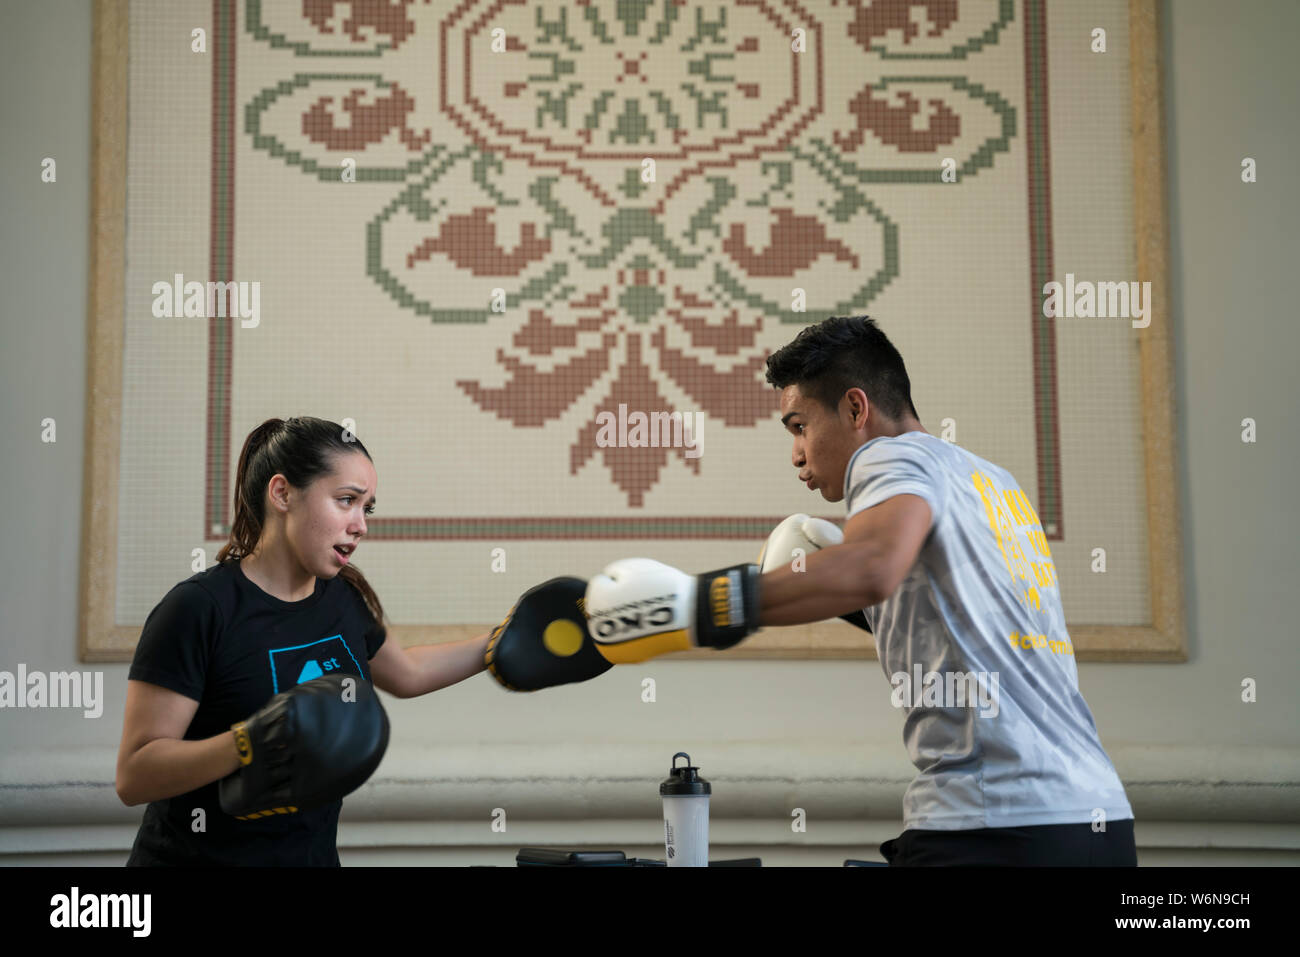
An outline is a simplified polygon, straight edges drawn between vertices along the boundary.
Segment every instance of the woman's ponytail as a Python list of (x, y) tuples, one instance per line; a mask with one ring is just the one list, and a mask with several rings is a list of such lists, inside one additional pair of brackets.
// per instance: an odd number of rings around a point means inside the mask
[[(271, 476), (266, 475), (266, 481), (258, 483), (250, 467), (257, 456), (286, 426), (285, 419), (273, 418), (267, 420), (250, 432), (246, 438), (238, 460), (234, 491), (234, 517), (228, 542), (217, 554), (216, 561), (220, 563), (228, 558), (237, 559), (247, 556), (254, 551), (259, 540), (264, 519), (264, 505), (263, 494)], [(258, 469), (259, 474), (266, 469)]]

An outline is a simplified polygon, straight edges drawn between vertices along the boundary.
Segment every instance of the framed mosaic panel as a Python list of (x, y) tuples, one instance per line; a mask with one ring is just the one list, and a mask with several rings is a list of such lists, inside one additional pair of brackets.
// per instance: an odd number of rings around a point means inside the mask
[[(80, 655), (85, 661), (129, 660), (145, 616), (170, 587), (210, 562), (229, 534), (235, 463), (245, 435), (266, 417), (315, 414), (353, 428), (375, 458), (381, 504), (358, 556), (402, 645), (470, 637), (498, 622), (521, 591), (555, 575), (592, 576), (613, 559), (639, 554), (697, 571), (755, 558), (771, 527), (795, 511), (843, 518), (797, 482), (763, 360), (805, 325), (829, 315), (871, 314), (902, 351), (925, 428), (1011, 470), (1043, 522), (1078, 659), (1168, 661), (1186, 659), (1175, 460), (1156, 3), (1142, 0), (1077, 4), (1047, 0), (500, 0), (349, 2), (322, 0), (97, 0), (95, 35), (93, 231)], [(759, 632), (726, 657), (874, 657), (870, 637), (841, 622)], [(636, 441), (635, 413), (654, 411), (694, 425)]]

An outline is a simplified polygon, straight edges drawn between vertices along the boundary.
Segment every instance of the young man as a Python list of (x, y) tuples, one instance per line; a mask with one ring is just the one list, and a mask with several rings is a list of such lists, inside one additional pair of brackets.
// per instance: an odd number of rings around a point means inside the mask
[[(954, 444), (930, 436), (918, 420), (903, 359), (871, 319), (861, 316), (832, 318), (807, 328), (767, 361), (767, 378), (781, 393), (782, 422), (793, 437), (792, 463), (803, 482), (829, 502), (845, 501), (848, 517), (840, 545), (802, 539), (806, 559), (763, 574), (748, 564), (693, 577), (644, 558), (616, 562), (589, 584), (586, 597), (590, 633), (607, 659), (629, 662), (686, 646), (730, 647), (759, 627), (817, 622), (861, 609), (876, 639), (880, 662), (904, 717), (904, 741), (918, 773), (904, 796), (904, 833), (881, 846), (890, 864), (1136, 865), (1132, 812), (1082, 695), (1049, 547), (1028, 498), (1010, 473)], [(789, 555), (788, 521), (772, 536)]]

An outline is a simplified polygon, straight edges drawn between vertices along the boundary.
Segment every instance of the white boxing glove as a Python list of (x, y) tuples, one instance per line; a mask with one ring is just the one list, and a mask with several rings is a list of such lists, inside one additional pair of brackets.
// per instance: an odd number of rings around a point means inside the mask
[[(758, 554), (758, 563), (763, 572), (768, 572), (807, 556), (811, 551), (844, 544), (844, 535), (839, 526), (825, 519), (812, 519), (801, 513), (793, 515), (775, 528), (767, 539), (767, 543)], [(799, 548), (803, 555), (793, 554)]]
[(640, 662), (661, 654), (698, 647), (727, 648), (739, 642), (759, 627), (759, 566), (746, 563), (699, 575), (689, 574), (652, 559), (634, 558), (617, 561), (589, 581), (584, 600), (588, 631), (602, 656), (616, 664)]
[[(843, 534), (839, 527), (827, 520), (816, 518), (801, 513), (790, 516), (779, 524), (770, 535), (758, 558), (761, 571), (765, 573), (789, 564), (813, 551), (843, 543)], [(796, 548), (802, 550), (802, 556), (794, 554)]]
[[(790, 516), (779, 524), (772, 532), (759, 555), (758, 561), (762, 573), (767, 573), (781, 567), (790, 565), (814, 551), (843, 544), (843, 532), (838, 526), (824, 519), (813, 518), (801, 513)], [(869, 633), (873, 632), (862, 610), (839, 616), (844, 620)], [(795, 570), (804, 570), (801, 563)], [(801, 550), (802, 554), (795, 554), (796, 549)]]

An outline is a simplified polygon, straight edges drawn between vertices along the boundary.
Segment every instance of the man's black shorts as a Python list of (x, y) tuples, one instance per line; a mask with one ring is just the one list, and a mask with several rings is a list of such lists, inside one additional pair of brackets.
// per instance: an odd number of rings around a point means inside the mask
[(890, 866), (1137, 866), (1137, 860), (1132, 819), (1107, 822), (1105, 831), (1094, 831), (1091, 823), (1083, 823), (951, 831), (907, 829), (899, 837), (882, 843), (881, 852)]

